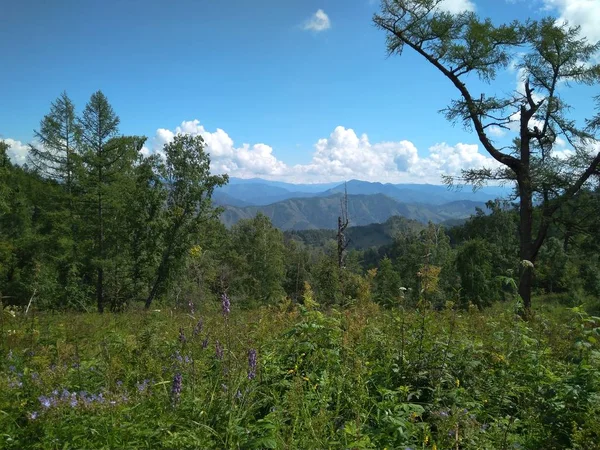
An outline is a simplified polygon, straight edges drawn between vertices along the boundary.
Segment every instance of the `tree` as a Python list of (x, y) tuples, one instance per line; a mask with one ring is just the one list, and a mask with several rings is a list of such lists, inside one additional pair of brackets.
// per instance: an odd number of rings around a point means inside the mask
[(75, 113), (75, 108), (67, 93), (63, 92), (51, 105), (50, 113), (45, 116), (40, 123), (40, 130), (34, 132), (34, 136), (39, 142), (39, 146), (31, 145), (28, 157), (29, 164), (44, 177), (54, 179), (60, 182), (70, 195), (72, 191), (74, 173), (77, 127)]
[(258, 213), (254, 218), (239, 221), (232, 229), (232, 236), (233, 248), (239, 256), (239, 269), (242, 273), (241, 282), (241, 288), (251, 300), (264, 302), (283, 295), (284, 291), (282, 285), (285, 275), (283, 233), (274, 227), (269, 218), (262, 213)]
[(172, 142), (164, 145), (165, 161), (161, 176), (167, 190), (166, 202), (160, 238), (162, 248), (158, 265), (155, 270), (151, 289), (145, 303), (146, 308), (150, 307), (154, 299), (161, 293), (174, 270), (185, 265), (185, 259), (194, 243), (193, 238), (200, 232), (202, 225), (219, 213), (211, 205), (211, 197), (214, 189), (227, 183), (228, 179), (227, 175), (210, 175), (210, 155), (204, 151), (204, 142), (201, 136), (177, 134)]
[(374, 280), (374, 284), (373, 295), (375, 300), (380, 304), (391, 307), (397, 306), (402, 293), (401, 288), (402, 287), (399, 274), (394, 269), (391, 261), (386, 255), (380, 262)]
[(106, 97), (101, 91), (97, 91), (91, 97), (78, 122), (81, 129), (80, 138), (80, 145), (82, 149), (84, 167), (86, 171), (86, 189), (89, 199), (89, 204), (94, 206), (95, 212), (95, 220), (93, 231), (95, 242), (95, 264), (97, 273), (96, 286), (96, 296), (98, 312), (104, 312), (104, 272), (105, 250), (105, 232), (104, 225), (106, 189), (122, 156), (123, 148), (115, 144), (119, 143), (112, 139), (118, 134), (119, 119), (114, 112)]
[(6, 181), (11, 164), (8, 155), (8, 149), (9, 147), (7, 143), (3, 141), (0, 141), (0, 213), (2, 213), (8, 209), (8, 207), (6, 203), (6, 199), (9, 191), (9, 187)]
[[(594, 133), (599, 122), (598, 116), (588, 119), (585, 129), (567, 116), (569, 109), (561, 94), (561, 88), (574, 84), (595, 85), (600, 79), (600, 65), (594, 63), (594, 57), (600, 49), (600, 43), (591, 44), (581, 37), (578, 29), (548, 18), (539, 22), (527, 21), (495, 26), (490, 19), (480, 20), (474, 13), (466, 12), (454, 15), (438, 9), (441, 0), (383, 0), (381, 13), (374, 16), (375, 25), (387, 33), (387, 46), (390, 54), (401, 54), (406, 46), (416, 52), (448, 79), (461, 95), (445, 111), (447, 118), (475, 131), (483, 147), (501, 165), (498, 170), (484, 169), (467, 171), (463, 175), (466, 182), (480, 184), (490, 180), (508, 180), (516, 182), (519, 205), (519, 258), (523, 261), (518, 291), (523, 300), (526, 313), (530, 309), (534, 262), (545, 239), (553, 216), (566, 203), (586, 184), (600, 166), (600, 153), (590, 152), (597, 137)], [(506, 96), (476, 94), (467, 87), (467, 79), (475, 75), (485, 82), (490, 82), (513, 61), (524, 75), (520, 88), (516, 93)], [(495, 127), (508, 130), (517, 122), (517, 136), (509, 148), (501, 147), (492, 140), (489, 129)], [(575, 156), (564, 161), (553, 155), (560, 138), (569, 144)], [(539, 202), (541, 213), (534, 224), (534, 201)]]
[(492, 263), (493, 259), (493, 255), (488, 242), (478, 238), (469, 240), (465, 242), (458, 248), (456, 258), (456, 268), (461, 280), (461, 288), (460, 295), (465, 307), (470, 302), (480, 307), (489, 305), (494, 298), (495, 293), (493, 289), (494, 285), (493, 280), (494, 275)]

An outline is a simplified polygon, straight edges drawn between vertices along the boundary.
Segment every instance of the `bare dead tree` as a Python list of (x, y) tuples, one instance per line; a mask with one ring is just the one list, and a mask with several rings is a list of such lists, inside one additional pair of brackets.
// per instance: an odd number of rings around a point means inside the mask
[(344, 266), (344, 261), (346, 252), (349, 242), (346, 238), (345, 231), (349, 224), (348, 211), (348, 202), (347, 187), (345, 182), (344, 195), (340, 200), (340, 216), (338, 216), (337, 245), (338, 266), (341, 270)]

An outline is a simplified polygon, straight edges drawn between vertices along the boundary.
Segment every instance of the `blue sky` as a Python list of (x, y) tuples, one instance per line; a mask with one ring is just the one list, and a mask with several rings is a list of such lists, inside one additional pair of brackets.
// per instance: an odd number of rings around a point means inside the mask
[[(12, 142), (14, 159), (23, 158), (24, 149), (53, 100), (65, 89), (80, 111), (94, 90), (103, 90), (121, 119), (120, 133), (148, 135), (147, 152), (155, 151), (177, 131), (204, 134), (216, 168), (238, 176), (314, 182), (357, 178), (386, 181), (438, 181), (440, 173), (487, 163), (473, 135), (451, 125), (438, 112), (455, 94), (451, 85), (413, 53), (386, 58), (385, 35), (374, 27), (371, 20), (379, 2), (364, 0), (292, 0), (164, 1), (150, 0), (60, 1), (3, 0), (0, 54), (4, 63), (0, 72), (0, 137)], [(592, 39), (600, 39), (595, 23), (600, 23), (600, 0), (446, 0), (447, 9), (469, 8), (498, 22), (524, 16), (536, 18), (550, 14), (581, 24)], [(515, 88), (516, 74), (508, 72), (497, 80), (508, 91)], [(399, 164), (391, 171), (388, 160), (378, 161), (383, 153)]]

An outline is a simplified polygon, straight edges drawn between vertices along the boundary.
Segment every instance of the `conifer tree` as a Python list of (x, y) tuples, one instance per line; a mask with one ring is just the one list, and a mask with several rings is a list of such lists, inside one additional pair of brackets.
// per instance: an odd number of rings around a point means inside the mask
[(79, 138), (84, 166), (84, 173), (85, 183), (84, 190), (86, 197), (85, 206), (92, 206), (94, 210), (92, 231), (93, 235), (95, 252), (94, 265), (96, 269), (96, 298), (98, 311), (103, 313), (104, 307), (105, 222), (105, 200), (107, 188), (115, 174), (124, 152), (123, 147), (118, 145), (118, 141), (112, 139), (118, 134), (119, 119), (114, 112), (106, 97), (101, 91), (97, 91), (91, 97), (78, 121), (81, 130)]

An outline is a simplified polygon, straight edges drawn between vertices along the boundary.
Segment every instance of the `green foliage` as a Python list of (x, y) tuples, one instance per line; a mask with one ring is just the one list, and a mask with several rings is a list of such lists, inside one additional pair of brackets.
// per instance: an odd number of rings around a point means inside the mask
[(380, 263), (375, 276), (374, 281), (373, 297), (376, 302), (389, 307), (394, 307), (398, 306), (403, 295), (401, 282), (399, 274), (394, 269), (391, 261), (389, 258), (385, 257)]
[(237, 280), (236, 291), (243, 292), (250, 301), (257, 301), (263, 303), (270, 301), (278, 301), (283, 295), (282, 281), (285, 273), (283, 236), (280, 230), (274, 228), (269, 219), (265, 216), (259, 213), (255, 218), (243, 220), (236, 224), (232, 230), (232, 245), (235, 250), (237, 259), (236, 270), (245, 275)]
[[(4, 448), (341, 448), (461, 448), (596, 449), (598, 401), (600, 390), (600, 318), (586, 315), (581, 308), (540, 310), (528, 324), (515, 317), (512, 305), (462, 314), (451, 309), (415, 312), (383, 309), (367, 301), (354, 308), (326, 313), (316, 310), (314, 301), (306, 301), (307, 306), (240, 310), (235, 302), (226, 318), (214, 304), (206, 303), (200, 309), (203, 326), (198, 325), (199, 316), (176, 310), (137, 311), (121, 314), (26, 314), (20, 309), (3, 309), (0, 324), (2, 341), (0, 369), (0, 446)], [(252, 373), (248, 357), (250, 350), (257, 350), (257, 365)], [(181, 387), (173, 383), (177, 373), (181, 375)]]
[(492, 266), (493, 262), (493, 255), (489, 248), (488, 243), (480, 239), (466, 241), (459, 247), (456, 258), (456, 268), (461, 280), (461, 298), (465, 304), (471, 303), (480, 307), (489, 306), (494, 298), (498, 290), (494, 282), (494, 275)]

